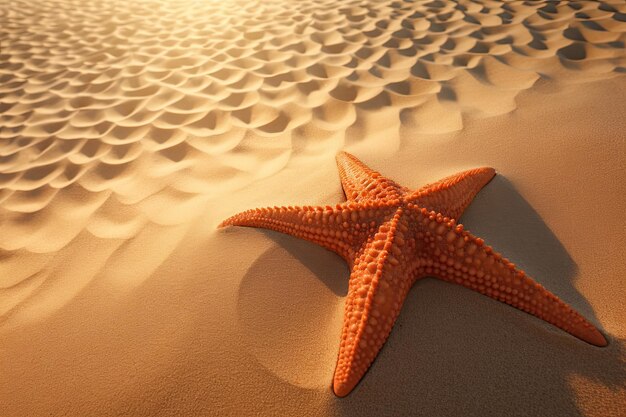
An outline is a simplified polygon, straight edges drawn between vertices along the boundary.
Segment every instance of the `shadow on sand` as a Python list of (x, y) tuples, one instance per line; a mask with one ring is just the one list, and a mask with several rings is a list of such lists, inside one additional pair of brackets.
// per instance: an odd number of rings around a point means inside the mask
[[(413, 410), (413, 415), (561, 415), (576, 416), (584, 414), (577, 406), (576, 394), (571, 387), (573, 377), (579, 376), (612, 389), (626, 387), (626, 367), (621, 359), (626, 351), (625, 341), (614, 339), (603, 330), (591, 307), (574, 286), (578, 267), (555, 235), (506, 178), (499, 175), (480, 192), (461, 219), (466, 228), (490, 245), (598, 326), (609, 342), (609, 347), (599, 348), (588, 344), (528, 314), (459, 286), (429, 278), (417, 282), (409, 294), (389, 339), (363, 380), (348, 397), (331, 401), (330, 408), (342, 415), (394, 415), (394, 411)], [(311, 243), (270, 231), (264, 233), (307, 268), (336, 295), (346, 296), (348, 271), (328, 273), (328, 262), (336, 267), (342, 260)], [(258, 259), (259, 264), (273, 254), (271, 248)], [(244, 281), (269, 278), (245, 276)], [(337, 276), (346, 273), (343, 277), (337, 283)]]

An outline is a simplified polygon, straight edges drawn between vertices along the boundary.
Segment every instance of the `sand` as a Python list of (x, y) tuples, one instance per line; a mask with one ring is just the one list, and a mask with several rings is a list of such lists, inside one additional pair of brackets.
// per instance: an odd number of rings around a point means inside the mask
[[(391, 415), (618, 416), (626, 407), (626, 220), (626, 99), (626, 5), (622, 0), (608, 1), (300, 1), (42, 1), (0, 0), (0, 416)], [(359, 386), (346, 399), (335, 398), (330, 387), (338, 348), (349, 269), (338, 256), (307, 242), (272, 232), (240, 228), (215, 230), (220, 221), (236, 212), (259, 206), (336, 203), (344, 200), (333, 155), (344, 148), (400, 184), (414, 188), (461, 170), (492, 165), (498, 173), (461, 218), (463, 224), (598, 326), (610, 340), (607, 348), (595, 348), (531, 316), (463, 288), (428, 278), (413, 287), (388, 342)]]

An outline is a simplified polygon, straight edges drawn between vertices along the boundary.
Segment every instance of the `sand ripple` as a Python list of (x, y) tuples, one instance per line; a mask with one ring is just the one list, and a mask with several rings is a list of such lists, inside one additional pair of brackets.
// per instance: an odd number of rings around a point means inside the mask
[[(55, 262), (47, 255), (61, 250), (86, 233), (105, 239), (131, 239), (150, 223), (162, 226), (181, 224), (195, 217), (209, 200), (282, 169), (293, 153), (307, 147), (296, 144), (321, 143), (316, 152), (333, 152), (348, 141), (359, 141), (364, 131), (376, 133), (377, 115), (393, 116), (397, 124), (418, 133), (441, 133), (462, 129), (464, 117), (490, 117), (514, 110), (516, 96), (541, 78), (573, 83), (615, 76), (625, 73), (626, 10), (623, 1), (502, 2), (498, 1), (344, 1), (236, 1), (50, 1), (0, 0), (0, 258), (10, 274), (10, 282), (0, 282), (4, 299), (13, 300), (0, 309), (0, 315), (44, 281), (41, 272)], [(34, 269), (15, 271), (9, 259), (29, 257)]]

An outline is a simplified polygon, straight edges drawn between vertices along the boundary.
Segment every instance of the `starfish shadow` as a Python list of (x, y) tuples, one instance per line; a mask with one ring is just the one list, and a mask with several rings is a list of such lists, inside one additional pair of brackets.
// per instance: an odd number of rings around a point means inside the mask
[[(624, 388), (626, 377), (626, 367), (621, 359), (626, 352), (626, 340), (615, 339), (604, 332), (610, 344), (605, 349), (592, 346), (530, 315), (460, 286), (429, 278), (417, 283), (410, 292), (390, 337), (365, 377), (348, 397), (334, 400), (332, 406), (345, 415), (390, 415), (398, 403), (401, 410), (412, 409), (415, 415), (483, 415), (485, 410), (491, 410), (494, 415), (584, 415), (577, 407), (577, 395), (591, 395), (573, 388), (577, 383), (582, 387), (607, 387), (612, 390)], [(240, 319), (247, 331), (256, 335), (252, 343), (264, 345), (254, 353), (264, 366), (281, 379), (302, 387), (329, 389), (341, 326), (341, 315), (332, 313), (342, 308), (342, 297), (346, 295), (349, 272), (341, 258), (312, 243), (265, 229), (263, 234), (277, 243), (258, 258), (241, 282), (239, 307)], [(480, 237), (595, 324), (599, 325), (591, 307), (573, 285), (578, 269), (571, 256), (539, 215), (506, 178), (497, 175), (478, 195), (460, 220), (474, 234)], [(282, 358), (295, 355), (287, 366), (264, 356), (269, 342)], [(316, 299), (307, 301), (285, 301), (284, 292), (295, 292)], [(318, 288), (307, 295), (305, 288), (313, 283), (311, 279), (319, 281), (327, 290), (325, 296)], [(311, 273), (307, 277), (292, 276), (296, 265)], [(314, 375), (312, 381), (303, 381), (299, 371)], [(267, 310), (259, 315), (260, 300), (266, 300)], [(258, 319), (272, 316), (272, 327)], [(293, 350), (298, 343), (307, 344), (306, 348)], [(313, 373), (313, 366), (324, 368)], [(302, 320), (300, 313), (312, 318)], [(318, 326), (324, 330), (313, 335)], [(294, 339), (296, 333), (307, 333)], [(294, 264), (285, 268), (286, 261)]]
[(332, 378), (337, 351), (344, 298), (347, 294), (349, 271), (344, 261), (337, 255), (315, 244), (273, 231), (247, 229), (250, 234), (262, 234), (275, 242), (253, 262), (240, 282), (237, 298), (237, 313), (242, 344), (255, 360), (275, 377), (294, 387), (330, 391), (329, 384)]
[[(610, 345), (602, 349), (588, 344), (530, 315), (460, 286), (428, 278), (417, 283), (410, 292), (388, 341), (369, 371), (351, 395), (333, 404), (345, 415), (394, 415), (393, 409), (412, 410), (412, 415), (506, 415), (510, 416), (551, 415), (581, 416), (586, 413), (577, 406), (577, 395), (594, 395), (590, 391), (606, 387), (612, 391), (626, 389), (626, 366), (621, 358), (626, 352), (626, 340), (612, 338), (605, 333)], [(483, 237), (486, 242), (572, 306), (594, 324), (599, 325), (591, 307), (573, 285), (577, 270), (575, 262), (539, 215), (505, 178), (497, 176), (479, 194), (460, 220), (473, 234)], [(572, 387), (577, 384), (588, 391), (579, 392)]]
[[(626, 367), (621, 359), (626, 352), (626, 340), (615, 339), (605, 333), (610, 345), (604, 349), (592, 346), (526, 313), (459, 286), (428, 278), (417, 283), (410, 292), (390, 337), (365, 377), (348, 397), (334, 400), (332, 406), (345, 415), (390, 415), (398, 403), (401, 410), (412, 409), (415, 415), (482, 415), (489, 409), (495, 415), (584, 415), (577, 405), (577, 395), (592, 395), (573, 389), (574, 385), (622, 389), (626, 380)], [(485, 241), (582, 314), (594, 324), (599, 325), (591, 307), (573, 285), (578, 269), (571, 256), (539, 215), (506, 178), (497, 175), (478, 195), (460, 220), (473, 234), (483, 237)], [(263, 294), (253, 296), (265, 299), (274, 295), (271, 305), (282, 303), (280, 293), (291, 290), (283, 287), (299, 277), (276, 271), (286, 260), (284, 253), (311, 273), (310, 278), (316, 279), (335, 295), (322, 303), (340, 302), (346, 294), (349, 271), (339, 257), (314, 244), (272, 231), (262, 231), (277, 244), (260, 256), (244, 278), (241, 295), (257, 293), (261, 281), (279, 279)], [(299, 323), (314, 322), (325, 329), (322, 342), (316, 339), (306, 350), (312, 358), (316, 353), (310, 349), (320, 349), (329, 364), (315, 364), (324, 368), (308, 386), (312, 388), (327, 376), (324, 389), (329, 389), (341, 325), (341, 315), (331, 315), (316, 299), (316, 307), (302, 307), (303, 311), (324, 310), (321, 315), (335, 323), (322, 323), (319, 314), (311, 313), (312, 320), (294, 320)], [(240, 318), (248, 329), (264, 326), (256, 320), (259, 303), (245, 301), (253, 295), (240, 297)], [(274, 363), (259, 356), (260, 361), (281, 379), (294, 382), (288, 374), (313, 365), (301, 357), (281, 372)], [(264, 339), (264, 343), (273, 343), (287, 354), (299, 340)], [(284, 310), (285, 306), (273, 306), (275, 317), (291, 315)], [(275, 321), (287, 330), (293, 320), (285, 317)], [(298, 342), (309, 344), (315, 337), (308, 336)], [(292, 266), (283, 270), (293, 271)]]
[[(346, 296), (348, 291), (348, 279), (350, 272), (344, 260), (339, 256), (313, 243), (287, 235), (281, 233), (263, 229), (263, 233), (272, 240), (280, 247), (284, 248), (290, 255), (303, 265), (313, 274), (329, 289), (337, 296)], [(332, 263), (333, 272), (329, 273), (328, 262)], [(341, 279), (337, 280), (337, 275), (341, 276), (345, 275), (345, 279)], [(337, 264), (342, 266), (336, 269)]]
[(592, 309), (585, 299), (576, 289), (573, 282), (578, 271), (578, 267), (565, 248), (539, 215), (506, 178), (498, 174), (479, 194), (460, 220), (473, 234), (481, 237), (488, 244), (523, 270), (530, 276), (571, 306), (600, 329), (603, 330)]

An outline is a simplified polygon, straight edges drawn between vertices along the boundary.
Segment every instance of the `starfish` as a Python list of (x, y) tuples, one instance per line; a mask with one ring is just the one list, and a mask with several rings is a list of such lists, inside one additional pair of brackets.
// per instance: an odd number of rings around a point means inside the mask
[(333, 391), (339, 398), (349, 394), (365, 374), (386, 341), (409, 290), (416, 281), (425, 277), (433, 277), (460, 285), (510, 305), (537, 317), (592, 345), (606, 346), (607, 342), (603, 335), (581, 315), (468, 231), (457, 221), (474, 197), (496, 175), (493, 168), (484, 167), (461, 172), (412, 192), (369, 168), (350, 153), (341, 152), (336, 156), (340, 177), (347, 201), (335, 206), (272, 207), (248, 210), (233, 216), (221, 223), (220, 227), (231, 225), (270, 229), (314, 242), (336, 253), (345, 259), (351, 269), (338, 357), (333, 380)]

